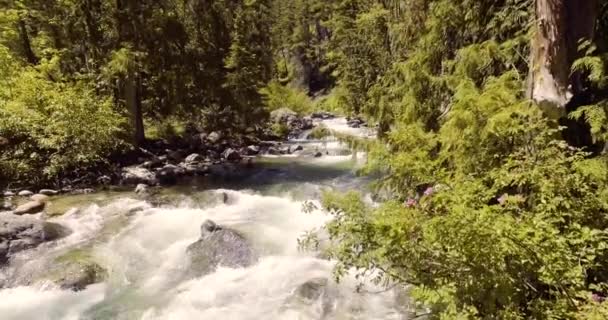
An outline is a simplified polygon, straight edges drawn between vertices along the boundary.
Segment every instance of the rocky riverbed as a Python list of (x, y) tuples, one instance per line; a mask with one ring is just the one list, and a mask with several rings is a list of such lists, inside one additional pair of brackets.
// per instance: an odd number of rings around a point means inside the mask
[[(306, 214), (301, 211), (305, 201), (316, 201), (324, 188), (366, 190), (367, 179), (355, 177), (352, 170), (364, 160), (364, 155), (352, 153), (335, 139), (308, 140), (304, 131), (295, 138), (281, 143), (281, 147), (292, 151), (276, 154), (266, 151), (272, 146), (258, 145), (260, 152), (256, 157), (240, 154), (253, 160), (253, 166), (248, 166), (246, 161), (219, 163), (229, 167), (224, 174), (181, 175), (167, 185), (159, 171), (142, 165), (126, 168), (122, 171), (135, 170), (147, 180), (129, 180), (128, 188), (70, 194), (45, 190), (7, 194), (12, 212), (0, 212), (0, 252), (3, 258), (0, 270), (0, 311), (4, 319), (215, 319), (406, 319), (413, 310), (400, 290), (383, 291), (368, 282), (367, 291), (359, 290), (359, 280), (347, 278), (339, 284), (334, 282), (331, 273), (334, 262), (325, 259), (317, 252), (306, 252), (299, 249), (298, 240), (304, 233), (321, 227), (332, 217), (319, 210)], [(345, 118), (316, 120), (331, 129), (371, 137), (371, 132), (350, 126)], [(196, 156), (187, 155), (177, 164), (168, 163), (156, 168), (193, 162), (205, 163), (207, 154), (201, 152)]]

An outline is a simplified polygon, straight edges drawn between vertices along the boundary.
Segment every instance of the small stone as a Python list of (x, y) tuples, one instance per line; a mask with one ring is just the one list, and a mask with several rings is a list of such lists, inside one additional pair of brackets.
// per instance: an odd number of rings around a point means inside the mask
[(212, 132), (207, 136), (207, 140), (212, 143), (217, 143), (222, 137), (222, 136), (219, 132), (215, 131), (213, 132)]
[(201, 162), (204, 160), (202, 156), (201, 155), (197, 153), (193, 153), (186, 157), (184, 161), (187, 164), (189, 164)]
[(32, 214), (36, 214), (43, 211), (45, 207), (45, 203), (43, 202), (35, 201), (31, 201), (29, 202), (17, 207), (13, 213), (16, 215)]
[(11, 197), (15, 196), (15, 193), (10, 191), (5, 191), (7, 192), (4, 192), (3, 196), (6, 197)]
[(48, 196), (51, 196), (59, 194), (59, 192), (55, 190), (51, 189), (42, 189), (39, 191), (39, 195), (40, 194)]
[(31, 200), (41, 202), (48, 202), (50, 198), (49, 197), (49, 196), (42, 194), (35, 194), (30, 197)]
[(303, 146), (299, 145), (297, 145), (294, 147), (294, 151), (299, 151), (303, 150)]
[(18, 193), (18, 196), (28, 197), (33, 195), (34, 193), (31, 191), (27, 190), (23, 190)]
[(322, 157), (323, 154), (320, 152), (316, 152), (314, 156), (316, 158)]

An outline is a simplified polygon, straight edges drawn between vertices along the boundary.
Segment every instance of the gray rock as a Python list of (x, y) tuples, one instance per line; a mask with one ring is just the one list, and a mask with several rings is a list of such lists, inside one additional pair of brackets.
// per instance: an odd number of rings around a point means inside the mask
[(31, 191), (27, 190), (23, 190), (18, 193), (18, 196), (28, 197), (33, 195), (34, 193)]
[(10, 191), (5, 191), (3, 194), (4, 197), (11, 197), (15, 196), (15, 193)]
[(149, 186), (145, 184), (138, 184), (135, 189), (134, 192), (138, 195), (144, 195), (148, 193), (148, 190)]
[(97, 182), (102, 185), (109, 185), (112, 181), (111, 177), (110, 177), (107, 175), (103, 175), (97, 178)]
[(280, 155), (282, 154), (279, 148), (275, 147), (269, 147), (266, 152), (267, 154), (272, 155)]
[(246, 154), (251, 156), (256, 155), (258, 155), (260, 152), (260, 147), (256, 145), (251, 145), (246, 148)]
[(86, 262), (74, 262), (61, 264), (57, 274), (54, 277), (53, 281), (63, 289), (67, 289), (75, 291), (79, 291), (83, 290), (89, 285), (102, 282), (106, 277), (107, 271), (98, 264), (91, 261)]
[(16, 215), (32, 214), (36, 214), (43, 211), (45, 207), (45, 203), (43, 202), (35, 201), (31, 201), (17, 207), (14, 211), (13, 213)]
[(51, 189), (42, 189), (39, 191), (39, 195), (40, 194), (48, 196), (51, 196), (59, 194), (59, 191)]
[(56, 240), (69, 234), (69, 230), (58, 224), (46, 222), (29, 217), (22, 217), (11, 214), (0, 215), (0, 263), (6, 263), (9, 258), (16, 253), (28, 249), (34, 248), (44, 242)]
[(199, 276), (207, 274), (215, 270), (218, 266), (233, 267), (246, 267), (251, 265), (257, 261), (257, 256), (247, 240), (235, 230), (217, 225), (212, 220), (206, 220), (201, 227), (201, 238), (196, 242), (188, 246), (187, 251), (191, 263), (190, 270), (195, 276)]
[(294, 151), (301, 151), (303, 150), (303, 146), (301, 145), (296, 145), (293, 150)]
[(222, 139), (222, 135), (219, 132), (215, 131), (213, 132), (212, 132), (207, 136), (207, 140), (212, 143), (214, 144), (218, 142)]
[(323, 156), (324, 155), (320, 152), (316, 152), (314, 155), (315, 158), (318, 158)]
[(231, 161), (238, 161), (242, 158), (239, 152), (231, 148), (229, 148), (224, 151), (223, 156), (226, 160)]
[(198, 163), (204, 161), (204, 159), (201, 155), (197, 153), (193, 153), (186, 157), (184, 161), (187, 164), (193, 164)]
[(167, 155), (168, 159), (169, 159), (177, 163), (177, 162), (181, 162), (184, 158), (184, 156), (183, 152), (178, 150), (174, 151), (169, 151), (168, 149), (168, 153)]
[(141, 183), (151, 185), (157, 184), (157, 180), (155, 175), (150, 170), (140, 167), (135, 166), (123, 168), (121, 176), (123, 183), (127, 184), (136, 185)]
[(30, 197), (30, 199), (33, 201), (43, 202), (48, 202), (50, 198), (49, 197), (49, 196), (42, 194), (35, 194)]
[(187, 171), (182, 167), (174, 165), (169, 164), (162, 167), (162, 168), (157, 171), (156, 176), (157, 180), (162, 184), (173, 184), (177, 182), (177, 179), (185, 175)]

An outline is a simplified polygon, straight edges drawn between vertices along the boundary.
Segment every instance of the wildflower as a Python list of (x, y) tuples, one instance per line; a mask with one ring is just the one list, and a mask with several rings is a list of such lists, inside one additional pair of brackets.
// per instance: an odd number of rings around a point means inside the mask
[(596, 293), (595, 293), (593, 294), (592, 295), (592, 299), (594, 302), (601, 303), (605, 301), (605, 297), (602, 296)]
[(429, 196), (433, 194), (435, 191), (433, 187), (429, 187), (424, 191), (424, 195), (427, 196)]
[(508, 194), (504, 193), (506, 194), (504, 194), (496, 200), (499, 202), (499, 204), (503, 205), (507, 202), (508, 196)]
[(417, 204), (417, 200), (413, 198), (409, 198), (404, 204), (406, 208), (407, 207), (410, 208), (416, 206)]

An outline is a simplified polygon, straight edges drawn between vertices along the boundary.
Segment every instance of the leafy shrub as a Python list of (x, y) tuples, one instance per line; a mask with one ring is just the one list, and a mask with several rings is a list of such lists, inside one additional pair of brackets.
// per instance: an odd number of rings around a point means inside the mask
[(271, 81), (268, 85), (261, 90), (266, 108), (270, 111), (277, 110), (283, 108), (287, 108), (294, 111), (299, 114), (303, 114), (310, 113), (313, 109), (313, 104), (306, 92), (288, 85), (282, 85), (276, 81)]
[(0, 155), (0, 164), (3, 174), (12, 179), (34, 183), (51, 180), (68, 171), (97, 165), (111, 152), (122, 146), (122, 141), (118, 138), (123, 122), (122, 117), (113, 110), (113, 105), (110, 97), (98, 95), (87, 82), (67, 83), (50, 80), (48, 71), (54, 68), (53, 61), (43, 61), (39, 68), (26, 67), (22, 68), (5, 57), (4, 63), (11, 63), (15, 71), (10, 78), (5, 78), (5, 84), (0, 91), (0, 135), (8, 139), (9, 143)]
[(311, 139), (319, 140), (323, 139), (332, 135), (332, 131), (324, 125), (323, 124), (316, 126), (310, 133), (308, 137)]
[(272, 133), (278, 137), (286, 138), (289, 134), (290, 130), (288, 126), (284, 123), (283, 123), (276, 122), (271, 125), (271, 129)]

